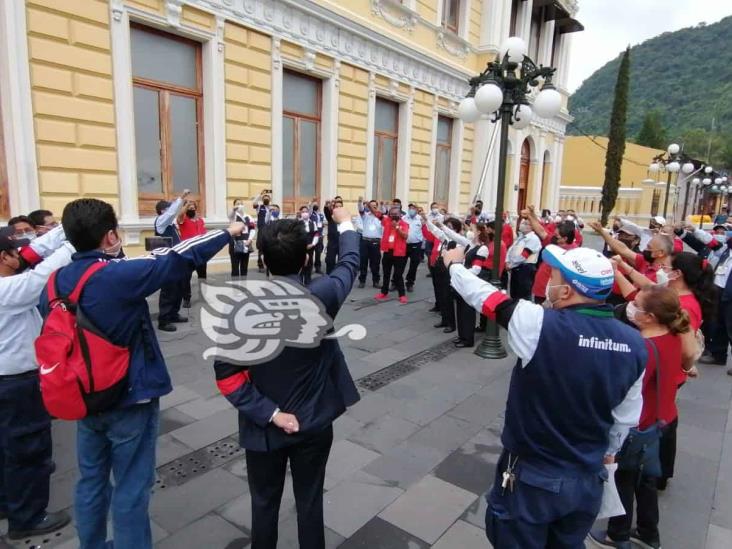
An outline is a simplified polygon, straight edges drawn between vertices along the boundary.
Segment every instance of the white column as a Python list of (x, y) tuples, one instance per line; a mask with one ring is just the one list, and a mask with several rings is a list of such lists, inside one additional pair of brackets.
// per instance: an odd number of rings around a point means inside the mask
[(224, 18), (219, 16), (216, 20), (217, 36), (203, 45), (204, 116), (205, 172), (206, 219), (209, 223), (223, 222), (228, 222), (227, 211), (226, 135), (224, 53)]
[(537, 64), (542, 64), (546, 66), (551, 66), (552, 48), (554, 39), (555, 21), (551, 20), (543, 23), (540, 28), (539, 47), (537, 59), (535, 60)]
[[(482, 171), (489, 149), (490, 137), (493, 130), (492, 124), (487, 120), (481, 118), (474, 123), (473, 154), (473, 158), (471, 170), (471, 181), (470, 200), (472, 200), (480, 187)], [(481, 198), (485, 195), (487, 186), (492, 182), (487, 175), (481, 191)]]
[(556, 135), (554, 143), (554, 160), (552, 166), (551, 180), (552, 190), (552, 195), (553, 199), (550, 206), (546, 206), (554, 212), (559, 208), (560, 202), (560, 187), (562, 183), (561, 179), (562, 175), (563, 154), (564, 144), (564, 136)]
[(430, 158), (428, 180), (428, 203), (430, 203), (434, 200), (435, 182), (436, 158), (437, 132), (438, 126), (439, 112), (437, 106), (438, 97), (434, 95), (434, 101), (432, 113), (431, 134), (429, 160)]
[(375, 175), (373, 169), (373, 165), (375, 153), (375, 108), (376, 100), (375, 73), (369, 72), (367, 126), (367, 140), (366, 163), (365, 175), (366, 179), (364, 188), (366, 197), (375, 198), (375, 188), (374, 181)]
[(131, 51), (128, 10), (122, 8), (121, 2), (112, 2), (111, 9), (112, 17), (111, 28), (111, 44), (117, 145), (117, 163), (120, 205), (120, 223), (125, 224), (139, 222), (134, 125), (134, 118), (131, 60)]
[(533, 0), (525, 0), (521, 2), (520, 1), (517, 19), (517, 33), (528, 45), (530, 37), (531, 18), (533, 7)]
[(544, 150), (545, 148), (546, 132), (539, 131), (536, 146), (535, 157), (532, 161), (534, 175), (531, 194), (528, 198), (528, 204), (534, 205), (538, 208), (541, 208), (541, 200), (543, 165)]
[[(451, 146), (451, 152), (449, 182), (449, 190), (448, 194), (449, 198), (448, 207), (448, 211), (453, 212), (457, 212), (459, 207), (461, 186), (463, 147), (464, 123), (461, 119), (457, 118), (453, 122), (451, 142), (458, 146)], [(471, 196), (468, 200), (473, 200)]]
[(339, 96), (340, 72), (340, 60), (334, 60), (333, 75), (325, 80), (323, 84), (323, 135), (321, 153), (321, 163), (323, 167), (321, 171), (321, 198), (324, 196), (328, 197), (337, 195), (337, 171), (338, 137)]
[(557, 83), (558, 87), (563, 90), (567, 90), (569, 71), (569, 62), (571, 55), (571, 50), (573, 39), (573, 33), (564, 33), (560, 39), (560, 49), (558, 72), (559, 73)]
[(508, 8), (508, 18), (510, 21), (510, 14), (511, 0), (482, 0), (481, 17), (481, 29), (479, 47), (481, 49), (492, 49), (497, 50), (505, 37), (503, 29), (504, 25), (504, 12)]
[(283, 173), (282, 169), (283, 157), (283, 144), (282, 140), (283, 124), (282, 118), (283, 106), (283, 67), (281, 55), (281, 38), (274, 36), (272, 40), (272, 56), (271, 127), (272, 134), (271, 139), (271, 172), (272, 180), (271, 189), (273, 193), (273, 201), (282, 205), (283, 197)]
[(2, 128), (6, 153), (10, 211), (12, 215), (24, 214), (38, 208), (40, 203), (38, 177), (38, 168), (36, 158), (27, 38), (25, 0), (17, 1), (0, 1), (0, 93), (3, 123)]
[(400, 104), (399, 113), (399, 131), (397, 147), (397, 153), (396, 196), (406, 203), (409, 199), (410, 183), (411, 179), (410, 175), (411, 161), (411, 144), (414, 98), (414, 88), (411, 88), (409, 97), (406, 102)]
[(506, 199), (503, 206), (504, 210), (508, 210), (512, 212), (516, 209), (518, 198), (518, 190), (521, 162), (521, 153), (523, 141), (525, 140), (526, 134), (523, 130), (518, 130), (513, 132), (512, 141), (513, 145), (511, 159), (511, 170), (507, 177), (506, 192), (505, 191)]

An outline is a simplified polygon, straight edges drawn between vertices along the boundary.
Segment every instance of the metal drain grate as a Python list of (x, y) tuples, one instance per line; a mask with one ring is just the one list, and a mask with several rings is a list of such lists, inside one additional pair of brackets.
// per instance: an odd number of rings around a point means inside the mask
[(239, 445), (236, 437), (227, 437), (201, 449), (185, 455), (180, 458), (159, 467), (157, 471), (161, 485), (155, 486), (163, 488), (167, 485), (181, 485), (196, 477), (221, 466), (243, 455), (244, 451)]
[(422, 351), (361, 378), (357, 379), (357, 387), (373, 391), (377, 390), (403, 377), (416, 370), (421, 366), (428, 363), (438, 361), (455, 352), (456, 348), (441, 342), (428, 349)]

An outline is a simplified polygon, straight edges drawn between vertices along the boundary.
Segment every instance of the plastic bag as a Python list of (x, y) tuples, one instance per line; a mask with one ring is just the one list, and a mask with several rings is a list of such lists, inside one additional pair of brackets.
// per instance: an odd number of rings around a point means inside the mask
[(605, 484), (603, 492), (601, 506), (597, 518), (598, 519), (610, 518), (616, 516), (621, 516), (626, 514), (625, 510), (616, 487), (614, 476), (618, 466), (616, 462), (611, 464), (604, 464), (608, 474), (608, 479)]

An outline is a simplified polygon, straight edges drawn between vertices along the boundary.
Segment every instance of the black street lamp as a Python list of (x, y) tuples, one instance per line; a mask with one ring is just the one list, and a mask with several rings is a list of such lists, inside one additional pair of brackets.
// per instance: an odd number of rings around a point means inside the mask
[[(500, 248), (503, 223), (508, 137), (508, 131), (511, 124), (517, 129), (528, 127), (535, 111), (541, 118), (554, 118), (561, 109), (562, 97), (552, 84), (551, 78), (557, 69), (537, 65), (526, 54), (527, 48), (525, 43), (520, 37), (510, 37), (504, 44), (494, 62), (490, 62), (482, 73), (470, 80), (470, 91), (459, 107), (460, 118), (465, 122), (475, 122), (483, 115), (489, 115), (493, 123), (500, 121), (501, 125), (497, 191), (495, 206), (495, 226), (493, 248), (492, 285), (500, 287)], [(495, 322), (488, 322), (485, 338), (474, 352), (483, 358), (503, 358), (507, 355), (500, 338), (498, 326)], [(531, 89), (540, 86), (540, 78), (543, 84), (531, 107), (528, 100)]]
[[(654, 174), (664, 170), (668, 173), (667, 178), (663, 212), (663, 217), (667, 217), (667, 211), (670, 192), (671, 180), (672, 174), (682, 172), (687, 176), (693, 172), (695, 167), (690, 158), (681, 151), (681, 147), (673, 142), (668, 148), (666, 153), (661, 154), (655, 157), (649, 167), (649, 171)], [(678, 174), (675, 181), (678, 187)], [(687, 186), (687, 201), (688, 199), (688, 184)]]

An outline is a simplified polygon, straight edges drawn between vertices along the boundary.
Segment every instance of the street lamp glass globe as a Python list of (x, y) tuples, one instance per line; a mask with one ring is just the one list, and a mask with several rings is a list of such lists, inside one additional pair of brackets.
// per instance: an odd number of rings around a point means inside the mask
[(723, 182), (722, 178), (718, 177), (714, 179), (714, 183), (717, 185), (719, 185)]
[(668, 148), (668, 153), (673, 155), (678, 154), (680, 150), (680, 146), (678, 144), (672, 143)]
[(481, 114), (477, 109), (475, 101), (473, 97), (465, 97), (461, 102), (458, 109), (458, 114), (460, 118), (463, 122), (470, 123), (476, 122), (480, 118)]
[(706, 174), (711, 174), (713, 171), (713, 167), (709, 166), (706, 166), (704, 170)]
[(695, 168), (693, 163), (689, 162), (682, 164), (682, 172), (685, 174), (691, 174), (694, 170)]
[(475, 104), (479, 112), (486, 114), (489, 114), (497, 110), (503, 101), (503, 92), (500, 87), (493, 83), (488, 83), (480, 87), (475, 94)]
[(711, 184), (712, 182), (713, 181), (709, 178), (704, 178), (702, 182), (703, 184), (703, 185), (707, 186)]
[(522, 38), (515, 36), (507, 38), (501, 48), (501, 59), (508, 53), (509, 61), (515, 63), (521, 63), (527, 52), (527, 47), (526, 43)]
[(680, 171), (681, 166), (679, 162), (674, 161), (666, 165), (668, 172), (672, 173), (676, 173)]
[(701, 182), (700, 178), (697, 177), (692, 180), (692, 184), (697, 185), (699, 185)]
[(649, 171), (653, 173), (656, 173), (660, 171), (660, 165), (658, 162), (654, 162), (649, 165)]
[(515, 109), (514, 114), (513, 121), (514, 119), (513, 126), (514, 128), (520, 130), (528, 127), (532, 119), (533, 115), (532, 109), (529, 105), (521, 104)]
[(712, 185), (711, 190), (711, 191), (716, 192), (720, 191), (719, 190), (719, 187), (716, 185)]
[(726, 185), (722, 185), (721, 184), (720, 189), (722, 192), (726, 192), (727, 191), (727, 187)]
[(553, 118), (560, 112), (562, 100), (561, 94), (555, 89), (543, 89), (537, 96), (533, 104), (533, 108), (537, 115), (543, 118)]

